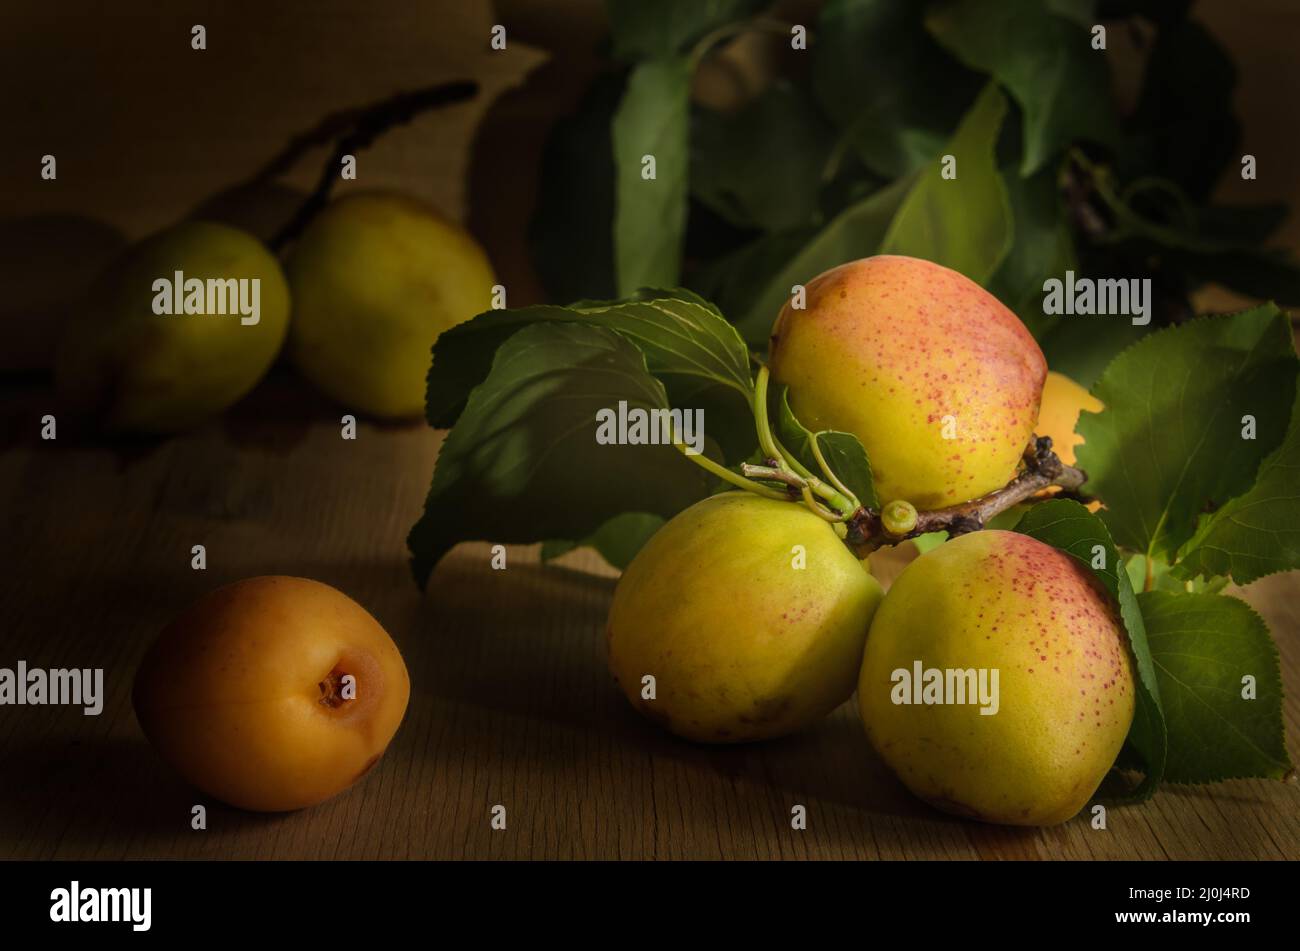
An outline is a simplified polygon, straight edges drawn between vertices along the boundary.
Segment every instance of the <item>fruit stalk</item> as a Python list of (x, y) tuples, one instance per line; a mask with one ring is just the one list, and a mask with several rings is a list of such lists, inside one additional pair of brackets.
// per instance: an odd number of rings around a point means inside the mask
[(915, 527), (905, 534), (892, 534), (886, 528), (879, 511), (866, 507), (860, 508), (849, 520), (846, 542), (861, 558), (885, 544), (892, 544), (927, 533), (946, 531), (953, 537), (982, 529), (994, 516), (1032, 497), (1042, 490), (1054, 486), (1061, 488), (1068, 495), (1075, 494), (1087, 480), (1086, 472), (1073, 466), (1064, 465), (1053, 450), (1051, 437), (1039, 436), (1033, 439), (1023, 454), (1024, 469), (1006, 485), (973, 500), (947, 507), (918, 512)]
[[(290, 143), (284, 154), (271, 162), (258, 178), (280, 173), (308, 146), (320, 144), (321, 138), (338, 138), (323, 168), (315, 188), (292, 218), (268, 243), (277, 254), (292, 241), (327, 203), (332, 189), (339, 176), (342, 157), (362, 151), (391, 128), (408, 123), (421, 113), (472, 99), (478, 92), (478, 83), (468, 80), (458, 80), (400, 93), (342, 117), (343, 121), (334, 117)], [(340, 127), (347, 131), (337, 134)]]

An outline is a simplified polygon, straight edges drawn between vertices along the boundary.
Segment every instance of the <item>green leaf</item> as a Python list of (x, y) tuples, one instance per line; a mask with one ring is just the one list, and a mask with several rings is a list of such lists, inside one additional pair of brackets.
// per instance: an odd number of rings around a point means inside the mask
[(640, 549), (665, 522), (665, 518), (654, 514), (638, 512), (627, 512), (612, 517), (584, 539), (578, 541), (566, 540), (550, 540), (543, 543), (540, 556), (543, 561), (549, 561), (580, 547), (593, 547), (611, 566), (621, 570), (627, 567)]
[[(819, 228), (809, 227), (794, 231), (761, 236), (737, 249), (702, 266), (691, 277), (690, 284), (703, 295), (717, 302), (723, 313), (729, 315), (748, 344), (755, 349), (766, 349), (771, 326), (789, 291), (782, 295), (775, 293), (772, 275), (779, 272), (819, 234)], [(776, 295), (775, 308), (764, 321), (761, 316), (766, 311), (762, 300), (767, 299), (767, 306), (771, 306)]]
[[(1220, 507), (1250, 487), (1264, 457), (1280, 444), (1288, 423), (1298, 367), (1288, 322), (1275, 306), (1267, 305), (1240, 314), (1200, 318), (1146, 336), (1112, 362), (1092, 391), (1107, 408), (1100, 414), (1082, 413), (1076, 430), (1086, 441), (1075, 451), (1079, 466), (1089, 473), (1088, 489), (1105, 503), (1104, 517), (1119, 545), (1167, 559), (1192, 537), (1200, 513)], [(1243, 415), (1257, 419), (1256, 439), (1242, 439)]]
[(1216, 576), (1201, 580), (1185, 580), (1179, 574), (1176, 566), (1172, 566), (1161, 559), (1148, 559), (1145, 555), (1138, 553), (1125, 558), (1125, 568), (1134, 589), (1140, 591), (1147, 587), (1146, 573), (1150, 562), (1151, 578), (1150, 589), (1180, 593), (1218, 593), (1228, 585), (1229, 579), (1223, 576)]
[(866, 166), (891, 179), (910, 173), (935, 157), (979, 90), (982, 79), (953, 60), (923, 28), (924, 4), (882, 0), (828, 0), (821, 12), (812, 49), (812, 89), (823, 109), (841, 128)]
[(734, 114), (725, 114), (702, 108), (695, 111), (691, 142), (691, 192), (697, 199), (736, 226), (778, 232), (812, 223), (818, 213), (822, 172), (834, 143), (834, 133), (800, 87), (778, 81), (752, 102)]
[(1144, 779), (1132, 794), (1141, 798), (1150, 796), (1166, 771), (1167, 741), (1162, 686), (1158, 681), (1144, 618), (1110, 533), (1102, 520), (1076, 501), (1056, 499), (1034, 504), (1017, 525), (1016, 531), (1029, 535), (1070, 554), (1091, 569), (1118, 604), (1122, 620), (1127, 631), (1137, 673), (1135, 714), (1127, 742), (1137, 753), (1144, 767)]
[(879, 508), (868, 456), (859, 439), (853, 434), (829, 430), (812, 433), (800, 423), (789, 406), (788, 387), (780, 386), (776, 398), (778, 409), (776, 420), (776, 434), (784, 447), (795, 454), (799, 461), (816, 476), (827, 482), (812, 450), (811, 442), (815, 437), (819, 449), (831, 470), (857, 498), (864, 506)]
[(1002, 177), (1012, 214), (1012, 232), (1014, 240), (1007, 255), (988, 285), (990, 291), (1019, 316), (1033, 334), (1040, 339), (1061, 324), (1052, 321), (1043, 314), (1043, 285), (1046, 280), (1077, 269), (1076, 254), (1057, 186), (1057, 168), (1048, 167), (1029, 177), (1003, 173)]
[[(1282, 685), (1277, 652), (1264, 621), (1244, 602), (1227, 596), (1208, 594), (1175, 594), (1154, 590), (1138, 595), (1158, 679), (1168, 730), (1169, 748), (1165, 778), (1172, 782), (1201, 783), (1248, 777), (1282, 778), (1292, 767), (1285, 748), (1282, 720)], [(1243, 698), (1245, 677), (1254, 678), (1255, 699)]]
[(956, 160), (956, 179), (946, 180), (942, 177), (943, 160), (936, 160), (922, 171), (883, 238), (881, 252), (921, 257), (954, 269), (982, 284), (987, 282), (1012, 246), (1012, 214), (1006, 191), (996, 166), (995, 150), (1007, 103), (995, 85), (989, 84), (962, 120), (945, 150)]
[(730, 23), (748, 18), (768, 4), (771, 0), (656, 0), (652, 4), (641, 0), (607, 0), (606, 4), (613, 40), (613, 55), (619, 59), (632, 60), (671, 56), (688, 51), (691, 46), (707, 34)]
[[(624, 296), (643, 286), (665, 286), (678, 284), (687, 211), (690, 66), (684, 58), (646, 61), (632, 71), (626, 91), (613, 120), (612, 130), (615, 171), (614, 261), (618, 294)], [(644, 160), (653, 156), (654, 178), (649, 178)]]
[(478, 539), (502, 543), (529, 543), (553, 538), (584, 537), (598, 530), (609, 518), (630, 510), (670, 517), (709, 493), (710, 476), (669, 445), (600, 445), (595, 438), (597, 412), (626, 400), (630, 409), (666, 409), (668, 401), (662, 384), (647, 372), (644, 354), (626, 338), (603, 327), (570, 323), (540, 323), (519, 330), (497, 349), (488, 376), (473, 389), (456, 425), (441, 447), (423, 515), (408, 535), (414, 577), (422, 587), (436, 564), (457, 542)]
[(1292, 407), (1288, 429), (1283, 444), (1262, 462), (1254, 485), (1244, 494), (1232, 499), (1211, 515), (1202, 516), (1197, 531), (1184, 546), (1174, 570), (1178, 577), (1191, 578), (1200, 575), (1226, 575), (1241, 586), (1274, 572), (1300, 568), (1300, 395), (1299, 391)]
[(756, 348), (766, 348), (772, 325), (796, 284), (804, 284), (825, 271), (846, 262), (875, 254), (910, 185), (910, 178), (900, 180), (852, 204), (810, 237), (803, 232), (789, 242), (780, 237), (770, 239), (733, 263), (724, 282), (734, 287), (750, 279), (757, 288), (745, 309), (728, 307), (727, 312), (747, 341)]
[(1135, 326), (1129, 320), (1116, 317), (1066, 317), (1054, 316), (1040, 338), (1040, 345), (1050, 368), (1067, 376), (1082, 386), (1091, 388), (1117, 356), (1154, 331), (1153, 325)]
[(911, 540), (920, 554), (924, 554), (942, 544), (948, 540), (948, 535), (946, 531), (940, 531), (923, 534), (915, 537)]
[(625, 76), (620, 73), (600, 76), (585, 95), (576, 114), (558, 121), (547, 139), (541, 159), (537, 204), (529, 226), (529, 242), (538, 275), (551, 300), (572, 300), (583, 297), (612, 297), (616, 295), (613, 249), (613, 232), (615, 181), (611, 124), (625, 87)]
[(566, 307), (547, 305), (488, 311), (441, 334), (434, 346), (427, 390), (427, 414), (430, 424), (443, 428), (454, 424), (469, 391), (486, 377), (497, 348), (521, 327), (539, 323), (577, 322), (607, 328), (619, 333), (642, 350), (651, 373), (660, 377), (687, 376), (729, 387), (747, 404), (753, 397), (747, 347), (735, 329), (722, 318), (717, 309), (689, 291), (644, 289), (638, 297), (627, 301), (585, 301)]
[(956, 0), (942, 5), (927, 17), (927, 26), (939, 42), (970, 67), (989, 74), (1009, 90), (1024, 112), (1022, 174), (1031, 175), (1071, 143), (1082, 139), (1111, 145), (1118, 140), (1118, 127), (1111, 98), (1105, 51), (1092, 50), (1090, 32), (1075, 19), (1059, 16), (1039, 0)]

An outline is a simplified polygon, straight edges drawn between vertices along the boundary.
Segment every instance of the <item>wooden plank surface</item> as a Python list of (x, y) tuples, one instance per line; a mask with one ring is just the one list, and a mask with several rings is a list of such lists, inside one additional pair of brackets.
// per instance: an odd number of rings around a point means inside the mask
[[(1242, 781), (1207, 787), (1167, 787), (1146, 805), (1112, 809), (1107, 831), (1093, 831), (1084, 817), (1047, 830), (1004, 829), (944, 816), (913, 800), (871, 752), (851, 702), (805, 735), (757, 745), (711, 749), (676, 740), (634, 715), (606, 673), (602, 631), (615, 580), (595, 555), (575, 552), (556, 566), (540, 566), (532, 548), (511, 548), (506, 571), (490, 569), (487, 544), (463, 545), (439, 567), (424, 597), (413, 585), (405, 561), (404, 536), (422, 504), (440, 437), (424, 427), (362, 427), (355, 443), (340, 439), (335, 411), (287, 372), (278, 372), (226, 420), (174, 440), (125, 450), (64, 439), (42, 444), (36, 433), (51, 396), (39, 385), (5, 388), (0, 478), (5, 530), (0, 542), (0, 627), (5, 665), (105, 667), (104, 714), (86, 718), (78, 708), (6, 707), (0, 716), (0, 857), (39, 858), (949, 858), (1300, 858), (1300, 788), (1276, 782)], [(405, 722), (383, 761), (354, 789), (319, 807), (278, 817), (245, 813), (205, 799), (173, 775), (143, 739), (130, 709), (129, 692), (137, 660), (158, 630), (193, 598), (219, 584), (264, 572), (296, 574), (335, 584), (370, 609), (399, 643), (411, 672), (413, 693)], [(1300, 574), (1260, 581), (1245, 593), (1272, 625), (1281, 649), (1291, 756), (1300, 732)], [(209, 806), (207, 831), (190, 830), (193, 804)], [(190, 569), (190, 546), (207, 545), (208, 570)], [(791, 806), (807, 806), (808, 830), (790, 829)], [(491, 831), (488, 811), (506, 805), (508, 829)], [(894, 558), (878, 566), (885, 576), (898, 569)]]

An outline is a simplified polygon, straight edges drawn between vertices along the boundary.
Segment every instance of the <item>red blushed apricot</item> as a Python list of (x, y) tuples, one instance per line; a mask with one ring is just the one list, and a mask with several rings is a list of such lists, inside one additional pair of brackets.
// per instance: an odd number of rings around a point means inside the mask
[(136, 676), (132, 698), (138, 721), (158, 752), (190, 783), (221, 801), (254, 811), (286, 811), (316, 804), (346, 789), (377, 763), (401, 723), (409, 698), (409, 678), (398, 648), (377, 621), (362, 607), (333, 587), (298, 577), (268, 576), (243, 580), (206, 594), (167, 627), (148, 651)]
[(868, 453), (880, 502), (906, 500), (922, 511), (973, 499), (1010, 481), (1034, 430), (1047, 368), (1041, 349), (1018, 317), (986, 290), (962, 274), (929, 261), (897, 255), (880, 255), (840, 265), (808, 281), (803, 309), (788, 300), (773, 326), (770, 348), (772, 382), (788, 385), (790, 408), (809, 430), (835, 429), (856, 435)]

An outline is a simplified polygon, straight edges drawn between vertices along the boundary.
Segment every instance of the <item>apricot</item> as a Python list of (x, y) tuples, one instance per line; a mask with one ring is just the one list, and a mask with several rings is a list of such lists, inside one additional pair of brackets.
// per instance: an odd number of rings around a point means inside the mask
[(325, 393), (348, 408), (382, 418), (413, 418), (422, 415), (433, 344), (441, 332), (490, 308), (495, 277), (484, 251), (466, 231), (414, 198), (388, 193), (362, 193), (341, 198), (325, 208), (306, 228), (293, 249), (287, 268), (294, 304), (288, 351), (297, 369)]
[(872, 745), (912, 793), (943, 810), (984, 821), (1016, 825), (1051, 825), (1070, 819), (1088, 802), (1117, 757), (1134, 717), (1135, 689), (1126, 635), (1113, 601), (1088, 568), (1068, 554), (1026, 535), (1008, 531), (986, 530), (960, 536), (921, 556), (900, 573), (876, 614), (867, 639), (858, 690), (861, 715)]
[(377, 621), (361, 606), (331, 586), (301, 578), (270, 576), (245, 579), (206, 594), (166, 627), (146, 655), (134, 681), (133, 702), (138, 722), (159, 753), (190, 783), (219, 800), (252, 811), (286, 811), (313, 805), (336, 795), (366, 774), (380, 759), (403, 718), (409, 695), (409, 678), (398, 648)]
[[(285, 339), (289, 314), (288, 287), (275, 256), (255, 237), (237, 229), (211, 222), (187, 221), (140, 242), (106, 272), (63, 330), (55, 361), (56, 384), (65, 402), (74, 410), (94, 414), (105, 430), (137, 434), (167, 434), (191, 428), (221, 413), (251, 390), (270, 368)], [(154, 286), (159, 279), (174, 283), (179, 272), (182, 286), (196, 281), (206, 288), (200, 313), (157, 313), (155, 307), (172, 296)]]
[(868, 624), (883, 595), (882, 587), (841, 541), (829, 524), (799, 504), (764, 498), (744, 491), (721, 494), (698, 502), (666, 523), (635, 557), (618, 582), (607, 626), (609, 664), (615, 679), (636, 709), (677, 735), (700, 742), (730, 743), (782, 736), (809, 726), (851, 697)]
[(867, 450), (880, 501), (905, 500), (924, 510), (976, 498), (1009, 482), (1033, 433), (1047, 367), (1039, 346), (1015, 314), (977, 284), (957, 272), (930, 262), (903, 256), (883, 255), (839, 265), (808, 282), (803, 310), (787, 301), (774, 324), (770, 347), (772, 379), (788, 385), (791, 408), (806, 427), (815, 430), (833, 429), (855, 434)]

